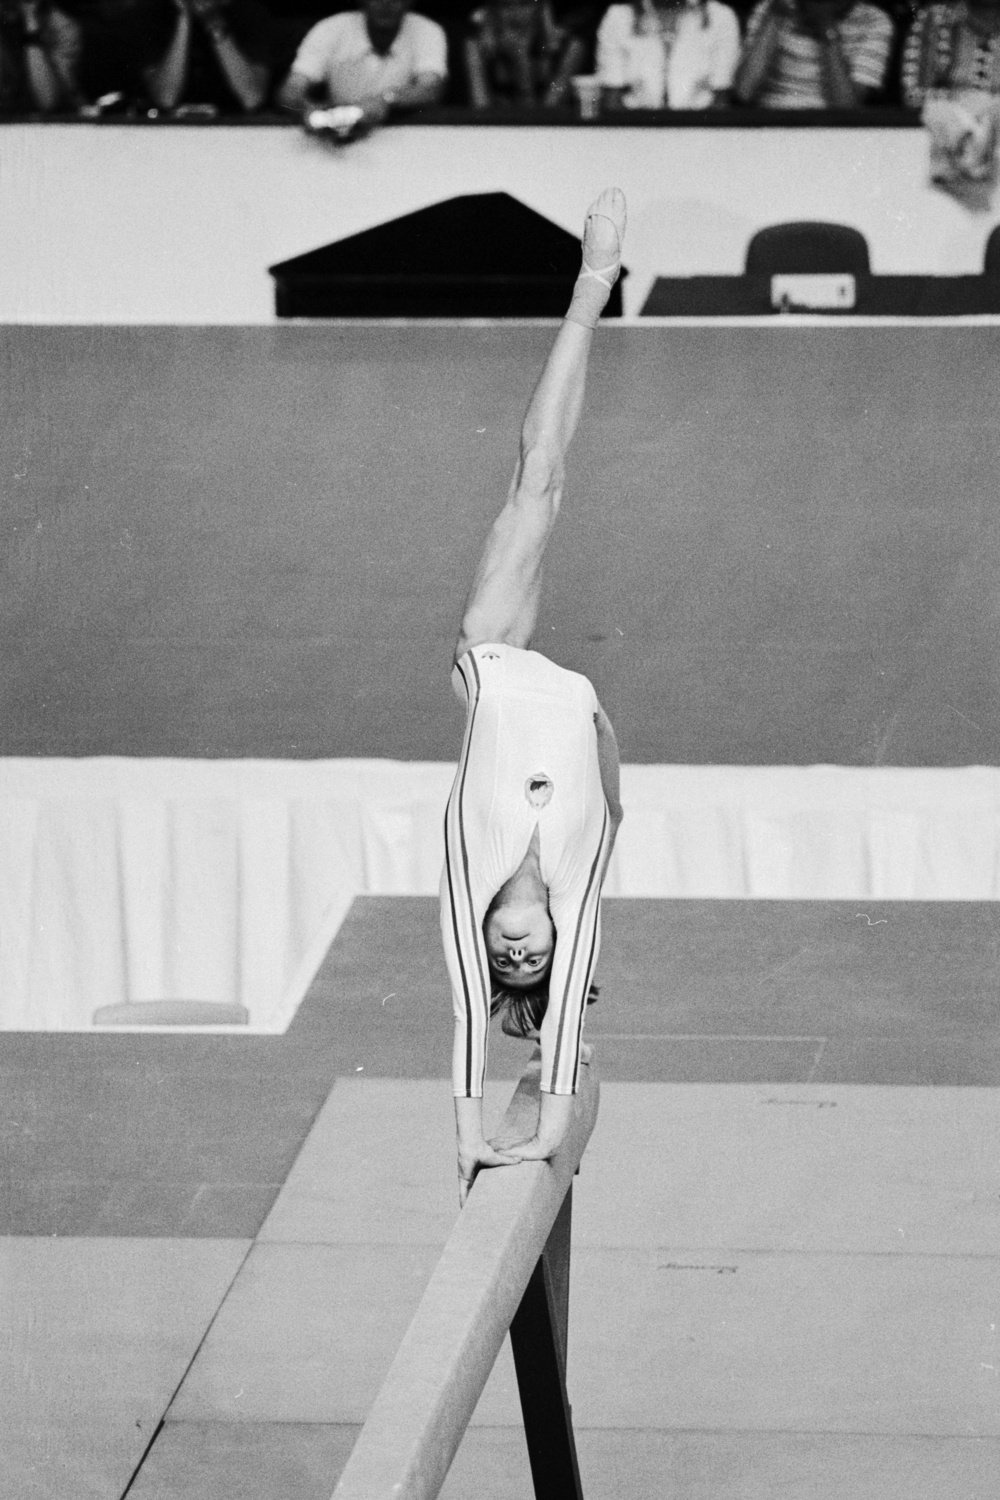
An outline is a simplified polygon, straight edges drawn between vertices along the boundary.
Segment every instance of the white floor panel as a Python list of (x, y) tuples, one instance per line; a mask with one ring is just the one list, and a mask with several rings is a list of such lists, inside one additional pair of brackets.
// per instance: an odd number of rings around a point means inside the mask
[[(598, 1126), (576, 1185), (569, 1378), (576, 1420), (584, 1428), (955, 1438), (1000, 1436), (997, 1162), (997, 1095), (991, 1090), (605, 1084)], [(455, 1220), (451, 1104), (446, 1083), (360, 1080), (339, 1083), (320, 1115), (263, 1232), (171, 1410), (174, 1420), (349, 1423), (362, 1421)], [(510, 1354), (505, 1349), (476, 1411), (476, 1427), (517, 1426), (520, 1418)], [(509, 1082), (492, 1088), (487, 1113), (496, 1119), (511, 1091)]]
[(1000, 1091), (982, 1088), (604, 1083), (599, 1120), (585, 1158), (575, 1197), (575, 1243), (598, 1248), (675, 1245), (866, 1253), (995, 1254), (1000, 1246)]
[(0, 1336), (3, 1439), (0, 1443), (0, 1494), (13, 1500), (118, 1500), (248, 1250), (247, 1241), (176, 1240), (3, 1238), (0, 1242)]

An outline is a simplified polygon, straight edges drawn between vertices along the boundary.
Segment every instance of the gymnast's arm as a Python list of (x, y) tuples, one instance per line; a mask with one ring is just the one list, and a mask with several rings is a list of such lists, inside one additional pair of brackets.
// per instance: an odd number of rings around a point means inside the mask
[(598, 762), (603, 790), (608, 809), (610, 824), (610, 835), (607, 853), (601, 877), (603, 881), (621, 822), (624, 815), (620, 797), (620, 757), (617, 739), (610, 720), (599, 702), (594, 717), (597, 740)]
[[(487, 1142), (484, 1135), (482, 1090), (485, 1068), (490, 998), (487, 963), (480, 906), (470, 888), (452, 884), (450, 862), (447, 858), (440, 891), (442, 941), (452, 989), (454, 1017), (453, 1087), (456, 1125), (460, 1207), (465, 1203), (471, 1184), (480, 1168), (512, 1164), (513, 1158)], [(456, 837), (450, 803), (445, 839)]]
[[(514, 1143), (498, 1142), (499, 1148), (508, 1150), (519, 1159), (546, 1159), (554, 1155), (562, 1143), (573, 1117), (574, 1095), (543, 1091), (541, 1095), (538, 1127), (532, 1140)], [(599, 769), (608, 812), (609, 831), (606, 851), (599, 880), (602, 886), (619, 826), (624, 816), (620, 798), (620, 759), (616, 735), (608, 717), (598, 702), (594, 715)]]
[(515, 1164), (517, 1158), (486, 1141), (483, 1130), (483, 1101), (481, 1096), (472, 1098), (456, 1096), (454, 1100), (456, 1123), (460, 1206), (464, 1206), (471, 1184), (481, 1168)]

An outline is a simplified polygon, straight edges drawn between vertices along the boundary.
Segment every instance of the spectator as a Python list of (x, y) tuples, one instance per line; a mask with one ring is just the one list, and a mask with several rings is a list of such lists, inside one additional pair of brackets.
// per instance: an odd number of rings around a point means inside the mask
[(865, 0), (763, 0), (752, 10), (733, 91), (739, 102), (771, 108), (853, 108), (869, 104), (884, 86), (894, 31), (887, 13)]
[(1000, 0), (939, 0), (918, 11), (904, 45), (902, 68), (902, 94), (904, 105), (919, 109), (930, 92), (956, 93), (962, 90), (1000, 96)]
[(185, 106), (209, 106), (213, 112), (254, 111), (266, 102), (273, 72), (274, 23), (259, 0), (100, 0), (87, 25), (85, 82), (91, 97), (116, 91), (168, 111)]
[(77, 108), (82, 101), (77, 82), (81, 47), (81, 32), (78, 23), (63, 11), (43, 0), (0, 0), (0, 111), (6, 114), (41, 112), (46, 113)]
[(1000, 0), (939, 0), (917, 14), (904, 46), (901, 74), (902, 99), (908, 107), (920, 108), (930, 136), (932, 180), (943, 185), (993, 181), (995, 177), (998, 128), (1000, 117)]
[(286, 108), (304, 112), (310, 104), (357, 105), (363, 109), (365, 126), (381, 123), (391, 111), (412, 109), (438, 102), (447, 81), (447, 41), (443, 27), (423, 16), (410, 12), (408, 0), (365, 0), (364, 9), (331, 15), (318, 23), (304, 37), (289, 75), (278, 94), (278, 102)]
[(609, 107), (639, 108), (702, 109), (726, 102), (740, 49), (739, 25), (733, 9), (717, 0), (681, 0), (680, 4), (662, 0), (638, 0), (633, 4), (612, 4), (597, 30), (597, 72)]
[(470, 16), (471, 33), (465, 42), (465, 59), (469, 89), (469, 103), (480, 110), (499, 104), (554, 107), (566, 101), (571, 77), (581, 71), (586, 49), (583, 41), (570, 27), (557, 25), (548, 0), (493, 0)]

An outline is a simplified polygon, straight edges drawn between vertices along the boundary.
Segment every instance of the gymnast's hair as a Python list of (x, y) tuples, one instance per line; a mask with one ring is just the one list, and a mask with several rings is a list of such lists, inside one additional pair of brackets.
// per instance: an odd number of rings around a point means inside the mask
[[(494, 983), (491, 999), (490, 1012), (491, 1018), (502, 1013), (501, 1028), (505, 1034), (515, 1037), (526, 1038), (540, 1029), (548, 1005), (549, 987), (547, 978), (529, 990), (513, 990)], [(588, 1006), (596, 1002), (599, 994), (599, 987), (592, 983), (589, 988), (586, 1002)]]

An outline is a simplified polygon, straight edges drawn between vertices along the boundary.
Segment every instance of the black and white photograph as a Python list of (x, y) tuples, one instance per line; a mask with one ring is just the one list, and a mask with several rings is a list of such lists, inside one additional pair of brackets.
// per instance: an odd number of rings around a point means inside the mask
[(997, 1500), (1000, 1459), (1000, 0), (0, 0), (0, 1432), (0, 1500)]

